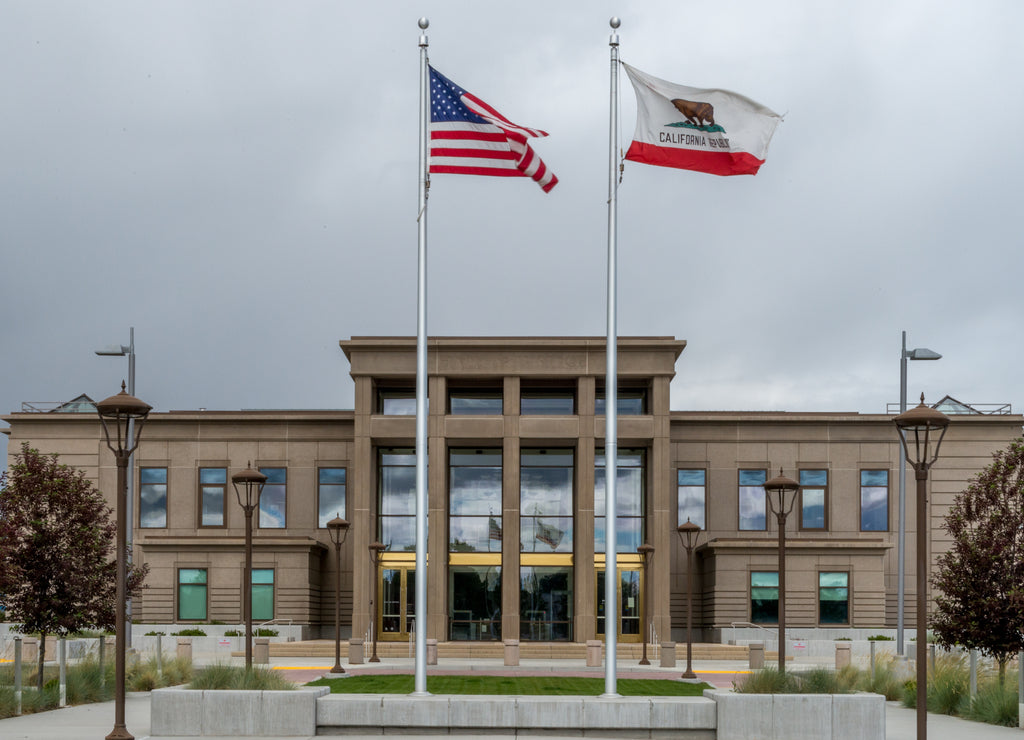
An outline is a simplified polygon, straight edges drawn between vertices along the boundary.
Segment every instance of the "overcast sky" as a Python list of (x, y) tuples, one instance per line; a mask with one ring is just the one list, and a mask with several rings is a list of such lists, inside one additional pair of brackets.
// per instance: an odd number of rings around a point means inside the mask
[[(349, 2), (180, 0), (161, 2), (6, 0), (0, 4), (0, 348), (0, 412), (18, 411), (23, 402), (109, 396), (127, 373), (127, 360), (92, 354), (136, 330), (137, 395), (159, 410), (198, 408), (352, 408), (353, 388), (339, 338), (416, 333), (418, 17), (428, 15), (431, 64), (515, 122), (551, 133), (534, 147), (561, 182), (549, 195), (526, 178), (433, 177), (429, 214), (429, 331), (431, 335), (605, 335), (610, 15), (621, 16), (621, 59), (650, 74), (683, 85), (733, 89), (784, 115), (758, 176), (724, 178), (627, 162), (619, 196), (619, 334), (671, 335), (690, 342), (677, 363), (672, 408), (882, 411), (898, 399), (900, 336), (945, 355), (939, 362), (910, 364), (910, 397), (952, 395), (965, 402), (1021, 404), (1021, 211), (1024, 102), (1024, 4), (1010, 0), (846, 0), (677, 2)], [(622, 145), (627, 147), (635, 124), (635, 98), (622, 74)]]

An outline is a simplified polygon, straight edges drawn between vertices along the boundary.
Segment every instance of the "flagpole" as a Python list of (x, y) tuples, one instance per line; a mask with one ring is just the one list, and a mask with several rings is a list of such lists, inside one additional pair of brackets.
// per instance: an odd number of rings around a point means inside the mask
[(610, 84), (609, 190), (608, 211), (607, 321), (605, 403), (606, 426), (605, 439), (605, 520), (606, 524), (605, 591), (605, 697), (617, 697), (617, 631), (618, 627), (617, 570), (617, 505), (616, 494), (617, 472), (617, 181), (616, 174), (618, 134), (619, 37), (617, 31), (621, 20), (617, 17), (612, 17), (609, 22), (612, 30), (609, 40), (611, 65)]
[(424, 17), (417, 22), (421, 30), (419, 39), (420, 57), (419, 166), (418, 251), (417, 359), (416, 364), (416, 480), (415, 627), (415, 667), (414, 696), (428, 695), (426, 684), (426, 637), (427, 587), (426, 567), (428, 491), (427, 478), (427, 396), (427, 217), (429, 105), (428, 39), (426, 33), (430, 21)]

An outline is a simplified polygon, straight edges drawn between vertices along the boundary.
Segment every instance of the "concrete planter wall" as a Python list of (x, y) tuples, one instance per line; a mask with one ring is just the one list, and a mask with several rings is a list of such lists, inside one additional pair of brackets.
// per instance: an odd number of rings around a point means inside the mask
[(316, 700), (330, 691), (325, 687), (305, 687), (290, 691), (239, 691), (191, 690), (176, 688), (154, 690), (151, 695), (151, 735), (156, 736), (293, 736), (308, 737), (316, 734)]
[(875, 694), (742, 694), (708, 690), (703, 693), (717, 702), (717, 740), (885, 740), (885, 697)]

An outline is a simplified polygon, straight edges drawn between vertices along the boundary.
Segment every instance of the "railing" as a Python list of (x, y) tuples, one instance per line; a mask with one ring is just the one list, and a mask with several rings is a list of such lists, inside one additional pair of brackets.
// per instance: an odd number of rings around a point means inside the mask
[[(944, 411), (944, 413), (955, 415), (971, 415), (975, 414), (986, 415), (1008, 415), (1012, 414), (1012, 409), (1011, 404), (981, 403), (982, 404), (970, 403), (963, 403), (964, 411)], [(887, 414), (892, 415), (900, 413), (900, 403), (887, 403), (886, 410)], [(908, 409), (913, 407), (914, 403), (908, 401)]]
[[(734, 630), (738, 628), (755, 628), (765, 632), (772, 638), (778, 638), (778, 628), (772, 629), (767, 628), (762, 625), (749, 622), (730, 622), (730, 628)], [(732, 634), (732, 641), (735, 645), (735, 633)]]

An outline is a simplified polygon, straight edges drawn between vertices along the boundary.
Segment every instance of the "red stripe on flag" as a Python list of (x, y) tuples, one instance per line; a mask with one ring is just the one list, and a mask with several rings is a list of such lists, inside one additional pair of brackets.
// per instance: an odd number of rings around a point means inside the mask
[(742, 175), (755, 175), (765, 162), (746, 152), (711, 152), (658, 146), (641, 142), (633, 141), (626, 155), (625, 159), (653, 165), (672, 167), (723, 176)]
[(484, 141), (491, 141), (504, 143), (507, 139), (507, 136), (499, 131), (492, 133), (487, 133), (469, 129), (467, 130), (435, 130), (431, 132), (431, 140), (440, 140), (459, 139), (464, 140), (468, 139)]
[(505, 150), (466, 148), (442, 147), (432, 147), (430, 153), (432, 157), (450, 157), (455, 158), (459, 157), (473, 159), (477, 158), (493, 160), (504, 160), (517, 161), (518, 157), (512, 152)]
[[(464, 174), (510, 177), (524, 177), (523, 173), (516, 169), (500, 168), (492, 168), (468, 166), (438, 165), (432, 164), (430, 168), (431, 173)], [(551, 188), (543, 188), (548, 191)]]

